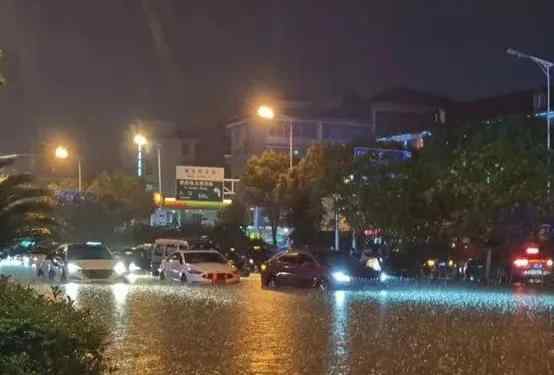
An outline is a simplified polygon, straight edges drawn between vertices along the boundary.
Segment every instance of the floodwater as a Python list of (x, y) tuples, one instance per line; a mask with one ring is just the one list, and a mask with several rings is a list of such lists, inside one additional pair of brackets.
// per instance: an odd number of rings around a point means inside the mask
[[(501, 290), (490, 290), (478, 288), (442, 288), (434, 286), (398, 286), (360, 291), (262, 290), (258, 278), (254, 276), (234, 286), (220, 287), (194, 287), (146, 278), (138, 280), (133, 284), (98, 285), (69, 283), (63, 286), (65, 293), (81, 308), (88, 308), (111, 329), (108, 356), (117, 374), (547, 374), (554, 374), (554, 295), (541, 289), (516, 288)], [(34, 284), (35, 288), (48, 290), (46, 284)]]

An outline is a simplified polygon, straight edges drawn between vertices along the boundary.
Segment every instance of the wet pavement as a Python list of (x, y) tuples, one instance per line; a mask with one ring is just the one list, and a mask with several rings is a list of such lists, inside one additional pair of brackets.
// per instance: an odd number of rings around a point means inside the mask
[[(258, 277), (254, 276), (234, 286), (218, 287), (192, 287), (171, 282), (162, 282), (149, 278), (140, 278), (132, 284), (98, 285), (69, 283), (62, 286), (66, 294), (81, 308), (88, 308), (112, 330), (108, 355), (119, 374), (554, 374), (554, 294), (540, 289), (520, 288), (493, 290), (470, 287), (444, 288), (428, 285), (377, 288), (361, 291), (334, 291), (325, 293), (311, 290), (261, 290)], [(15, 273), (20, 280), (29, 280), (24, 271), (0, 266), (0, 273)], [(48, 293), (49, 284), (32, 281), (33, 287)]]

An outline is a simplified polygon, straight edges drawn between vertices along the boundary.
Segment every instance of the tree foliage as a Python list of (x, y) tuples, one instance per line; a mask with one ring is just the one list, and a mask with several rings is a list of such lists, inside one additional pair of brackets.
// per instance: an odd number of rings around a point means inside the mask
[(86, 198), (73, 202), (63, 202), (59, 205), (58, 214), (65, 224), (65, 238), (78, 241), (87, 240), (97, 240), (108, 241), (113, 239), (115, 229), (146, 220), (154, 208), (151, 193), (145, 191), (145, 186), (142, 180), (134, 176), (130, 176), (119, 173), (108, 174), (104, 172), (95, 179), (90, 186), (87, 193), (91, 193)]
[(259, 156), (254, 156), (248, 161), (246, 171), (241, 179), (241, 196), (247, 204), (264, 208), (269, 219), (272, 230), (273, 245), (277, 244), (277, 228), (280, 223), (283, 210), (286, 206), (286, 176), (288, 172), (289, 161), (287, 156), (282, 153), (271, 151), (266, 151)]
[[(14, 174), (9, 176), (0, 177), (0, 244), (7, 244), (19, 238), (31, 236), (40, 238), (53, 236), (57, 227), (56, 222), (52, 216), (54, 205), (50, 192), (48, 190), (37, 187), (32, 176), (27, 174)], [(13, 160), (0, 160), (0, 170), (11, 163)]]
[(545, 188), (553, 172), (543, 145), (544, 134), (542, 125), (533, 119), (515, 118), (487, 124), (470, 124), (458, 128), (436, 129), (431, 139), (421, 151), (416, 152), (413, 160), (402, 165), (390, 164), (381, 167), (376, 163), (361, 160), (355, 163), (353, 183), (345, 185), (343, 208), (349, 221), (356, 221), (382, 229), (399, 237), (405, 242), (441, 243), (462, 237), (484, 245), (498, 242), (499, 229), (508, 221), (530, 226), (534, 223), (522, 223), (519, 214), (522, 210), (532, 210), (536, 221), (550, 212), (551, 200)]

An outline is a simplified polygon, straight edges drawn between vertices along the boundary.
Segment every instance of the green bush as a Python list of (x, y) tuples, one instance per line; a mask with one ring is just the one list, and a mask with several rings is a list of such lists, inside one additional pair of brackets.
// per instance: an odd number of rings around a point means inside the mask
[(0, 374), (61, 374), (99, 374), (106, 370), (104, 356), (107, 334), (107, 328), (95, 321), (88, 311), (75, 309), (72, 300), (61, 298), (59, 289), (53, 289), (51, 296), (44, 296), (29, 287), (25, 287), (13, 282), (9, 282), (6, 277), (0, 277)]

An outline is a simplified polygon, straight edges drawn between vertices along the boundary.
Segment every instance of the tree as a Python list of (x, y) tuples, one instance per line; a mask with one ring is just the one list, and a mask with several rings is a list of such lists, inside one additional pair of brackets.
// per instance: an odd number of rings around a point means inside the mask
[(137, 177), (117, 172), (110, 174), (104, 171), (94, 180), (88, 189), (88, 191), (96, 195), (99, 200), (109, 207), (110, 211), (117, 216), (122, 223), (126, 223), (131, 221), (142, 220), (150, 215), (154, 207), (153, 201), (151, 193), (146, 191), (144, 181)]
[(112, 240), (116, 229), (131, 224), (142, 221), (153, 211), (153, 205), (152, 194), (145, 191), (145, 186), (142, 180), (134, 176), (130, 176), (119, 173), (108, 174), (104, 172), (93, 181), (88, 190), (86, 197), (75, 202), (61, 202), (58, 207), (58, 215), (65, 225), (65, 236), (70, 239), (80, 241), (87, 239), (105, 241)]
[(247, 207), (236, 197), (229, 206), (227, 206), (220, 210), (218, 214), (218, 219), (212, 231), (212, 235), (217, 243), (223, 244), (227, 247), (241, 248), (242, 246), (246, 246), (248, 239), (243, 229), (249, 222), (250, 216)]
[(350, 146), (317, 144), (311, 146), (308, 150), (305, 157), (298, 163), (288, 175), (286, 181), (287, 205), (288, 209), (287, 216), (287, 221), (294, 229), (292, 236), (296, 244), (312, 244), (316, 242), (321, 228), (322, 221), (326, 208), (323, 202), (326, 199), (330, 199), (334, 202), (333, 209), (337, 207), (335, 203), (338, 198), (337, 194), (345, 179), (350, 173), (352, 161), (352, 150)]
[(264, 208), (268, 216), (272, 232), (273, 245), (277, 245), (277, 229), (280, 222), (283, 211), (286, 205), (286, 175), (288, 171), (289, 162), (287, 154), (271, 151), (265, 151), (261, 156), (254, 156), (248, 161), (246, 171), (241, 179), (241, 195), (245, 201), (250, 205)]
[[(56, 222), (52, 217), (52, 212), (54, 205), (51, 195), (49, 191), (35, 186), (34, 181), (32, 176), (27, 174), (17, 174), (0, 177), (0, 244), (4, 245), (10, 243), (19, 238), (29, 236), (42, 238), (54, 236), (56, 227)], [(13, 159), (0, 159), (0, 170), (13, 162)]]

